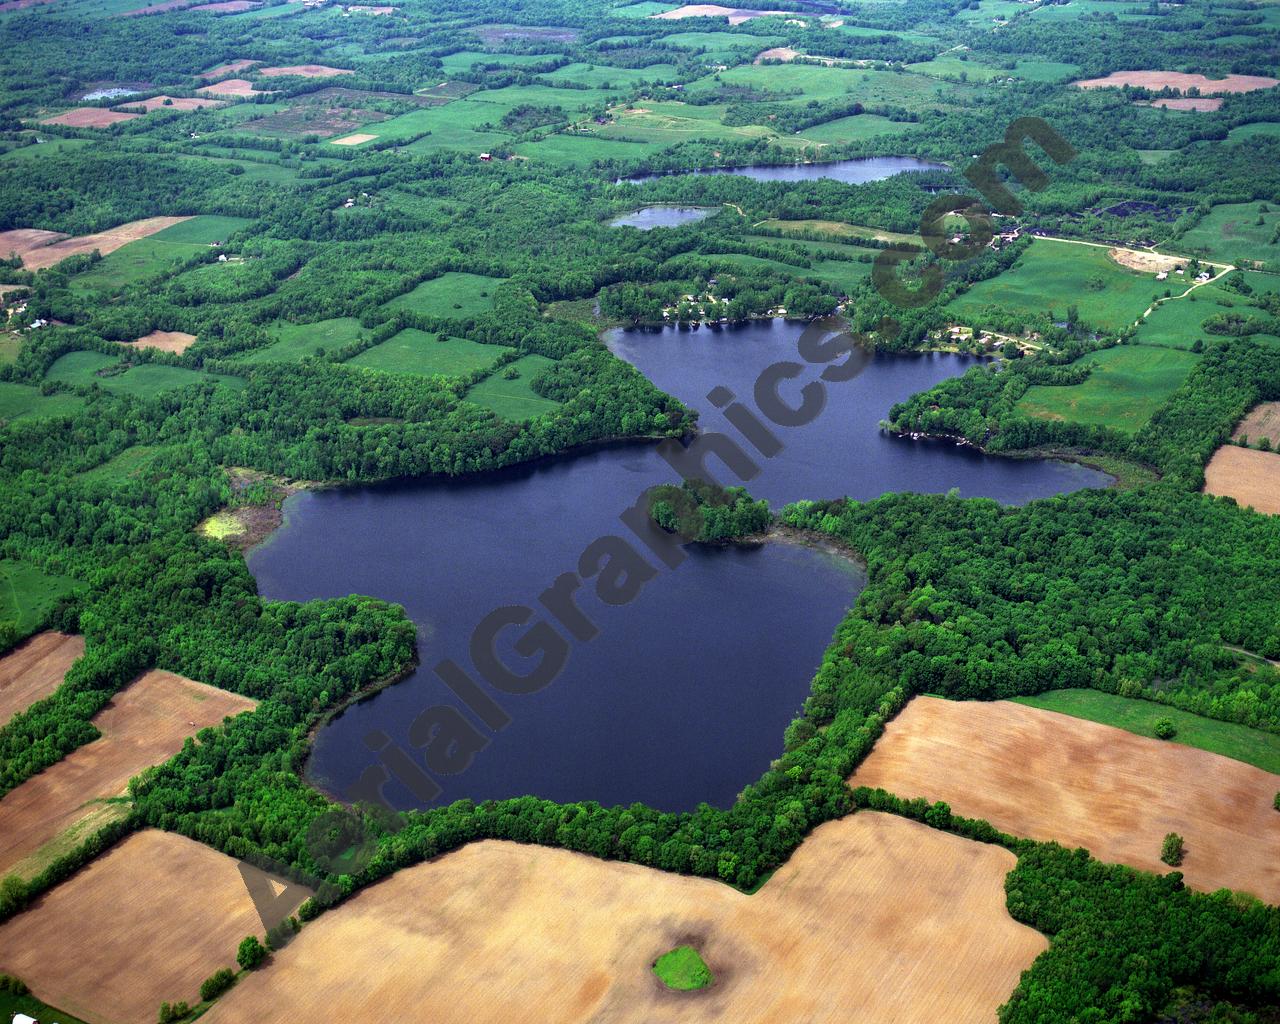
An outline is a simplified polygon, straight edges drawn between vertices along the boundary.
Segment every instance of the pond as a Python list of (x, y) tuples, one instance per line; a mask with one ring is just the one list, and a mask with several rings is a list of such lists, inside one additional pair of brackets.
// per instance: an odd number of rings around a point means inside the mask
[(673, 227), (702, 220), (716, 212), (715, 208), (667, 205), (655, 205), (644, 207), (610, 221), (608, 226), (617, 227), (627, 226), (647, 231), (657, 228)]
[[(585, 548), (600, 537), (616, 535), (645, 550), (619, 518), (650, 485), (679, 479), (650, 443), (617, 446), (461, 481), (419, 481), (304, 493), (289, 499), (285, 526), (248, 559), (264, 597), (299, 600), (362, 593), (401, 603), (418, 626), (421, 665), (408, 679), (349, 709), (319, 733), (307, 771), (313, 782), (340, 796), (392, 745), (422, 762), (409, 742), (410, 724), (430, 708), (453, 707), (486, 741), (464, 772), (434, 777), (442, 792), (430, 800), (393, 781), (383, 791), (398, 807), (523, 795), (618, 804), (641, 801), (665, 810), (689, 809), (702, 801), (725, 807), (780, 754), (783, 732), (800, 707), (829, 638), (863, 584), (859, 569), (838, 554), (781, 542), (753, 548), (693, 549), (678, 568), (659, 567), (632, 601), (615, 607), (601, 601), (588, 580), (577, 593), (577, 604), (599, 634), (570, 644), (566, 666), (550, 684), (531, 696), (508, 696), (491, 690), (511, 724), (486, 729), (432, 670), (441, 658), (451, 658), (473, 675), (470, 640), (477, 623), (502, 606), (527, 606), (539, 622), (552, 621), (538, 599), (561, 574), (577, 571)], [(1109, 481), (1103, 474), (1059, 462), (999, 460), (961, 447), (887, 437), (876, 428), (891, 403), (972, 365), (960, 356), (877, 356), (856, 380), (830, 387), (830, 401), (813, 424), (785, 431), (785, 449), (766, 462), (749, 488), (772, 502), (848, 494), (865, 499), (890, 490), (945, 491), (951, 487), (1012, 503)], [(608, 344), (681, 399), (703, 411), (704, 430), (727, 426), (703, 396), (718, 384), (747, 397), (761, 368), (794, 355), (802, 325), (774, 319), (735, 330), (613, 332)], [(508, 628), (496, 648), (514, 672), (532, 668), (512, 647), (525, 628)]]
[[(905, 172), (948, 170), (946, 165), (910, 157), (885, 156), (852, 159), (828, 162), (701, 169), (688, 173), (709, 175), (726, 174), (750, 177), (756, 180), (791, 182), (827, 179), (849, 184), (860, 184), (884, 179)], [(667, 176), (661, 173), (654, 173), (618, 180), (618, 183), (640, 184)]]

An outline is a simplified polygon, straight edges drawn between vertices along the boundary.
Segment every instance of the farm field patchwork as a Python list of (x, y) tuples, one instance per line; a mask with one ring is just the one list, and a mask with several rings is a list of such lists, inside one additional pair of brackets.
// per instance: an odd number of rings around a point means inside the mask
[(102, 232), (76, 237), (64, 238), (40, 245), (23, 254), (23, 269), (38, 270), (50, 267), (73, 255), (87, 254), (95, 250), (105, 257), (130, 243), (149, 237), (173, 227), (192, 218), (184, 217), (153, 217), (128, 223)]
[(1077, 81), (1072, 84), (1083, 89), (1107, 88), (1117, 88), (1127, 85), (1157, 90), (1167, 87), (1183, 92), (1195, 87), (1204, 95), (1241, 93), (1271, 88), (1280, 84), (1280, 80), (1264, 76), (1231, 74), (1218, 79), (1212, 79), (1200, 74), (1162, 71), (1116, 71), (1104, 77)]
[(1273, 854), (1280, 840), (1280, 816), (1272, 805), (1280, 777), (1247, 764), (1187, 746), (1145, 738), (1117, 728), (1011, 702), (964, 702), (917, 696), (887, 727), (884, 735), (850, 780), (852, 785), (886, 789), (902, 797), (946, 801), (958, 815), (986, 820), (1004, 832), (1088, 849), (1097, 858), (1159, 873), (1169, 870), (1160, 860), (1162, 837), (1171, 831), (1186, 837), (1186, 857), (1180, 868), (1190, 886), (1207, 891), (1229, 886), (1275, 903), (1280, 897), (1280, 862)]
[(16, 715), (37, 701), (49, 696), (57, 689), (73, 662), (83, 654), (85, 646), (84, 638), (53, 631), (45, 631), (34, 636), (0, 657), (0, 728)]
[[(990, 1021), (1024, 968), (1048, 945), (1040, 934), (1013, 921), (1006, 912), (1002, 881), (1015, 862), (1012, 854), (887, 815), (865, 812), (819, 827), (758, 893), (749, 897), (720, 884), (557, 850), (487, 840), (402, 872), (367, 890), (304, 930), (268, 970), (248, 976), (207, 1014), (208, 1024), (241, 1024), (282, 1019), (309, 1020), (355, 1016), (373, 1000), (392, 1018), (426, 1010), (440, 1024), (501, 1020), (517, 1024), (587, 1022), (756, 1022), (845, 1020), (852, 1005), (866, 1021), (944, 1020), (952, 1024)], [(716, 980), (710, 988), (673, 995), (652, 974), (653, 961), (678, 945), (694, 945)]]
[(1156, 288), (1155, 272), (1141, 273), (1123, 268), (1111, 259), (1105, 246), (1086, 245), (1037, 237), (1013, 267), (995, 277), (978, 282), (952, 302), (949, 309), (980, 319), (984, 308), (991, 305), (1007, 312), (1031, 317), (1051, 313), (1054, 319), (1065, 319), (1068, 305), (1076, 305), (1082, 322), (1115, 333), (1134, 323), (1148, 307)]
[(158, 351), (180, 354), (196, 342), (196, 336), (181, 331), (164, 331), (156, 330), (131, 342), (122, 343), (127, 347), (142, 349), (149, 348)]
[[(234, 859), (179, 835), (149, 830), (132, 835), (42, 898), (33, 908), (0, 926), (0, 968), (24, 979), (40, 997), (94, 1024), (153, 1021), (161, 1001), (183, 1000), (196, 1004), (201, 982), (220, 967), (234, 967), (237, 945), (244, 936), (264, 930)], [(296, 884), (288, 890), (289, 902), (296, 904), (311, 893)], [(64, 940), (69, 934), (79, 937), (73, 945)]]
[(348, 361), (348, 365), (386, 372), (426, 375), (464, 376), (492, 365), (497, 358), (511, 350), (503, 346), (480, 344), (469, 340), (432, 334), (415, 329), (405, 329), (386, 341), (363, 352)]
[(1082, 384), (1061, 386), (1032, 385), (1017, 404), (1018, 411), (1033, 417), (1111, 427), (1124, 431), (1135, 431), (1142, 427), (1165, 400), (1182, 382), (1201, 357), (1190, 352), (1142, 345), (1128, 345), (1109, 348), (1082, 356), (1079, 361), (1096, 364), (1093, 372)]
[(1250, 506), (1260, 513), (1280, 514), (1280, 453), (1259, 451), (1225, 444), (1218, 449), (1204, 470), (1205, 480), (1204, 491), (1209, 494), (1234, 498), (1242, 506)]
[(224, 240), (236, 231), (251, 223), (245, 218), (206, 215), (191, 218), (144, 238), (130, 242), (108, 254), (99, 262), (73, 278), (71, 288), (81, 292), (117, 291), (128, 285), (162, 273), (181, 261), (207, 251), (212, 242)]
[(1280, 204), (1250, 203), (1214, 205), (1202, 219), (1170, 245), (1188, 252), (1234, 263), (1245, 261), (1273, 264), (1280, 260)]
[(180, 750), (185, 739), (206, 727), (221, 725), (223, 718), (254, 709), (256, 701), (163, 671), (152, 670), (115, 695), (92, 721), (102, 735), (9, 792), (0, 801), (0, 877), (16, 870), (26, 876), (34, 873), (19, 866), (85, 817), (103, 808), (101, 802), (122, 795), (130, 779), (146, 768), (162, 762)]
[(302, 324), (280, 323), (267, 328), (278, 340), (267, 347), (253, 350), (238, 357), (236, 361), (252, 365), (276, 362), (296, 362), (316, 355), (318, 349), (328, 352), (341, 348), (358, 340), (362, 332), (361, 322), (352, 316)]

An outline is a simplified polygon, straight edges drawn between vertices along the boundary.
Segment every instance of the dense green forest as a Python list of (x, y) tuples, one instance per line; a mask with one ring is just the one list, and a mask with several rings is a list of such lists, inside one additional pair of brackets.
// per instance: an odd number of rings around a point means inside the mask
[[(718, 880), (754, 892), (818, 824), (872, 806), (1013, 849), (1019, 860), (1006, 885), (1010, 914), (1052, 938), (1000, 1012), (1003, 1022), (1152, 1022), (1190, 992), (1212, 1006), (1203, 1019), (1250, 1023), (1280, 1004), (1280, 911), (1239, 895), (1190, 893), (1176, 872), (1160, 878), (998, 832), (901, 794), (849, 790), (846, 779), (914, 694), (986, 700), (1085, 686), (1280, 734), (1280, 677), (1237, 653), (1280, 660), (1280, 520), (1201, 493), (1207, 461), (1255, 404), (1280, 400), (1280, 87), (1228, 93), (1210, 110), (1164, 109), (1152, 103), (1205, 96), (1224, 75), (1275, 76), (1280, 7), (1241, 0), (848, 3), (743, 21), (650, 19), (609, 0), (405, 1), (388, 17), (277, 3), (230, 17), (179, 9), (123, 18), (133, 3), (56, 0), (0, 11), (0, 338), (0, 562), (41, 583), (0, 603), (0, 654), (43, 627), (83, 634), (87, 649), (59, 689), (0, 726), (0, 797), (98, 736), (91, 719), (142, 670), (158, 667), (257, 699), (257, 710), (200, 734), (130, 784), (129, 814), (35, 876), (0, 884), (0, 919), (13, 916), (134, 829), (165, 828), (317, 887), (300, 916), (309, 920), (392, 872), (486, 837), (542, 844)], [(241, 554), (196, 529), (219, 509), (272, 496), (236, 488), (231, 470), (333, 484), (480, 473), (612, 441), (689, 437), (699, 417), (599, 343), (603, 327), (743, 321), (784, 311), (801, 320), (838, 312), (885, 351), (955, 346), (1005, 354), (884, 410), (886, 431), (955, 438), (994, 454), (1049, 452), (1125, 469), (1128, 489), (1090, 490), (1016, 507), (938, 494), (843, 500), (842, 481), (776, 514), (744, 491), (691, 483), (654, 492), (649, 511), (660, 527), (696, 542), (725, 543), (781, 526), (830, 538), (865, 563), (868, 583), (838, 630), (774, 761), (731, 807), (679, 812), (546, 801), (536, 793), (392, 815), (375, 805), (343, 810), (302, 780), (314, 728), (337, 709), (408, 671), (421, 638), (402, 607), (359, 596), (300, 604), (262, 600)], [(1000, 172), (1022, 209), (986, 221), (1008, 237), (954, 261), (921, 222), (941, 194), (973, 195), (966, 168), (1026, 117), (1045, 120), (1075, 152), (1059, 162), (1028, 146), (1046, 181)], [(1096, 418), (1042, 415), (1028, 396), (1105, 382), (1109, 361), (1142, 356), (1177, 361), (1167, 387), (1122, 393)], [(686, 172), (912, 155), (933, 167), (858, 183)], [(1119, 70), (1209, 75), (1204, 89), (1072, 87)], [(1158, 247), (1181, 263), (1160, 278), (1095, 264), (1111, 246)], [(700, 206), (705, 220), (646, 232), (609, 223), (651, 205)], [(1043, 271), (1047, 237), (1102, 244), (1077, 259), (1081, 288)], [(872, 271), (895, 252), (908, 284), (937, 280), (928, 302), (903, 306)], [(179, 220), (118, 246), (106, 235), (77, 248), (27, 231), (86, 236), (157, 216)], [(538, 413), (484, 395), (498, 382), (523, 387)], [(346, 846), (331, 858), (315, 836), (337, 817)], [(186, 336), (173, 351), (131, 344), (155, 331)], [(1115, 411), (1136, 399), (1147, 412), (1132, 429)]]

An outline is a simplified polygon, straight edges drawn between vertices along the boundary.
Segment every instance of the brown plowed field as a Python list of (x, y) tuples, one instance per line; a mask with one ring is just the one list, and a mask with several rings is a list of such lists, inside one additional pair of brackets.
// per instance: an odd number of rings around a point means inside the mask
[(212, 108), (224, 105), (224, 101), (213, 99), (189, 97), (172, 97), (161, 95), (140, 101), (123, 104), (117, 109), (130, 110), (141, 110), (147, 112), (158, 110), (188, 111), (205, 108)]
[(254, 90), (252, 82), (244, 79), (229, 79), (213, 85), (202, 87), (194, 91), (202, 95), (238, 98), (248, 98), (259, 94)]
[[(234, 859), (179, 835), (146, 830), (128, 838), (37, 901), (33, 907), (0, 927), (0, 970), (23, 978), (40, 998), (93, 1024), (152, 1024), (161, 1001), (198, 1002), (200, 983), (221, 966), (234, 969), (237, 944), (248, 934), (262, 934), (263, 928)], [(298, 886), (298, 903), (309, 893)]]
[(315, 64), (305, 64), (305, 65), (271, 67), (260, 68), (260, 74), (267, 77), (292, 76), (322, 78), (353, 74), (354, 70), (337, 68)]
[[(625, 1024), (923, 1022), (989, 1024), (1027, 966), (1048, 945), (1040, 934), (1013, 921), (1006, 912), (1002, 880), (1015, 863), (1012, 854), (887, 815), (865, 812), (820, 827), (758, 893), (750, 897), (717, 883), (545, 848), (489, 840), (400, 872), (308, 926), (268, 969), (245, 978), (203, 1018), (210, 1024), (283, 1024), (368, 1017), (450, 1024)], [(650, 972), (654, 959), (683, 942), (698, 947), (717, 980), (711, 988), (695, 993), (671, 993)]]
[(0, 658), (0, 726), (4, 725), (16, 714), (55, 691), (73, 662), (84, 653), (84, 638), (47, 630), (33, 637)]
[(1098, 88), (1132, 86), (1158, 90), (1168, 87), (1184, 92), (1193, 87), (1198, 88), (1203, 95), (1210, 95), (1247, 92), (1274, 87), (1280, 80), (1262, 76), (1231, 74), (1222, 79), (1210, 79), (1203, 75), (1177, 72), (1151, 71), (1116, 71), (1105, 77), (1075, 81), (1074, 85), (1081, 88)]
[(256, 707), (252, 700), (163, 671), (149, 671), (118, 694), (92, 720), (103, 736), (79, 748), (0, 798), (0, 874), (53, 840), (93, 808), (92, 802), (124, 793), (129, 779), (148, 767), (163, 762), (181, 749), (184, 740), (203, 728), (220, 724), (225, 716), (238, 714)]
[(1280, 514), (1280, 454), (1243, 448), (1233, 445), (1225, 445), (1217, 450), (1205, 469), (1205, 493), (1233, 498), (1242, 506), (1251, 506), (1260, 513)]
[(35, 229), (14, 229), (0, 232), (0, 256), (7, 259), (14, 254), (26, 260), (27, 255), (35, 250), (69, 237), (64, 233)]
[(174, 217), (154, 217), (132, 222), (94, 234), (67, 238), (31, 249), (23, 255), (23, 269), (36, 270), (47, 268), (71, 256), (88, 253), (96, 249), (104, 256), (133, 241), (147, 237), (191, 218), (186, 216)]
[(1256, 443), (1266, 436), (1274, 447), (1280, 447), (1280, 402), (1268, 402), (1256, 405), (1238, 425), (1233, 433), (1234, 439), (1246, 435), (1252, 443)]
[(97, 107), (82, 107), (70, 110), (55, 116), (43, 119), (40, 123), (61, 125), (80, 128), (101, 128), (142, 116), (136, 113), (128, 113)]
[(1099, 859), (1162, 873), (1172, 870), (1158, 860), (1164, 835), (1175, 831), (1186, 839), (1186, 856), (1181, 868), (1190, 886), (1211, 891), (1225, 886), (1252, 893), (1272, 903), (1280, 902), (1280, 814), (1272, 807), (1280, 776), (1206, 751), (1134, 735), (1123, 730), (1011, 702), (961, 702), (918, 697), (894, 720), (850, 783), (886, 789), (902, 797), (945, 801), (960, 815), (984, 819), (1011, 834), (1088, 848)]

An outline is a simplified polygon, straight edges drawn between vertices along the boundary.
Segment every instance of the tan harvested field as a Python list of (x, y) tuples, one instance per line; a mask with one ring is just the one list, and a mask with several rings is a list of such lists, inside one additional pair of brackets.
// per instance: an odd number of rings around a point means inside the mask
[(1269, 402), (1256, 405), (1237, 426), (1233, 434), (1233, 438), (1248, 437), (1250, 443), (1256, 443), (1265, 437), (1272, 443), (1273, 447), (1280, 446), (1280, 402)]
[(71, 237), (35, 248), (23, 255), (23, 269), (36, 270), (47, 268), (71, 256), (88, 253), (96, 249), (104, 256), (133, 241), (150, 236), (173, 225), (191, 218), (186, 216), (173, 217), (154, 217), (132, 222), (91, 235)]
[(339, 139), (331, 140), (331, 144), (343, 146), (350, 146), (359, 145), (377, 138), (375, 134), (361, 133), (356, 133)]
[(1270, 88), (1280, 84), (1280, 80), (1263, 76), (1231, 74), (1222, 79), (1211, 79), (1203, 75), (1177, 72), (1149, 71), (1116, 71), (1105, 77), (1077, 81), (1072, 84), (1080, 88), (1118, 88), (1127, 85), (1157, 90), (1168, 87), (1184, 92), (1191, 88), (1198, 88), (1203, 95), (1241, 93)]
[(1119, 265), (1132, 270), (1154, 274), (1163, 271), (1171, 272), (1178, 267), (1185, 267), (1187, 263), (1186, 257), (1172, 256), (1141, 250), (1113, 247), (1108, 252), (1109, 258)]
[(247, 59), (241, 59), (213, 67), (196, 77), (207, 80), (243, 71), (261, 62)]
[[(200, 983), (221, 966), (235, 968), (235, 952), (241, 939), (264, 930), (234, 859), (179, 835), (149, 830), (131, 836), (41, 898), (33, 907), (0, 927), (0, 970), (22, 977), (39, 997), (93, 1024), (151, 1024), (161, 1001), (181, 1000), (197, 1003)], [(309, 893), (299, 885), (295, 890), (299, 904)]]
[(141, 110), (145, 112), (160, 110), (187, 111), (205, 108), (212, 108), (225, 105), (225, 101), (206, 98), (184, 97), (172, 97), (164, 95), (160, 95), (140, 101), (123, 104), (117, 109), (126, 110)]
[(212, 96), (239, 98), (245, 98), (257, 95), (252, 82), (244, 79), (229, 79), (216, 84), (199, 88), (195, 90), (198, 94)]
[(44, 846), (83, 817), (92, 802), (124, 793), (129, 780), (147, 767), (163, 762), (181, 749), (184, 740), (201, 729), (220, 724), (224, 717), (254, 709), (256, 701), (163, 671), (149, 671), (119, 693), (92, 719), (102, 735), (9, 792), (0, 802), (0, 875)]
[(730, 25), (737, 25), (756, 17), (775, 15), (786, 16), (791, 12), (771, 10), (759, 10), (732, 8), (714, 4), (691, 4), (669, 11), (650, 16), (664, 20), (675, 20), (698, 17), (727, 17)]
[(305, 64), (290, 66), (267, 67), (260, 69), (260, 74), (267, 77), (292, 76), (322, 78), (354, 74), (352, 69), (342, 69), (316, 64)]
[[(718, 1021), (747, 1024), (945, 1021), (949, 1024), (989, 1022), (1046, 940), (1007, 916), (1002, 880), (1016, 861), (1003, 849), (960, 839), (894, 816), (865, 812), (821, 826), (757, 894), (749, 897), (721, 884), (550, 849), (489, 840), (398, 873), (306, 928), (269, 969), (245, 978), (203, 1018), (210, 1024), (275, 1024), (359, 1018), (376, 1006), (379, 1017), (449, 1024), (569, 1024), (589, 1021), (616, 1024), (683, 1024)], [(716, 977), (716, 985), (700, 993), (670, 993), (650, 972), (654, 959), (682, 942), (696, 945)]]
[(984, 819), (1008, 833), (1088, 849), (1099, 859), (1162, 873), (1171, 870), (1158, 859), (1164, 835), (1177, 831), (1187, 842), (1182, 868), (1189, 886), (1209, 891), (1224, 887), (1250, 892), (1272, 903), (1280, 902), (1280, 816), (1272, 806), (1280, 776), (1206, 751), (1139, 736), (1123, 730), (1011, 702), (961, 702), (919, 696), (894, 720), (850, 783), (884, 789), (903, 797), (945, 801), (960, 815)]
[(180, 10), (190, 6), (193, 0), (163, 0), (163, 2), (131, 10), (123, 13), (121, 17), (132, 17), (164, 13), (174, 10)]
[(348, 6), (346, 9), (348, 13), (363, 14), (374, 16), (383, 16), (392, 14), (398, 11), (398, 8), (391, 6)]
[(217, 2), (202, 4), (189, 9), (194, 12), (215, 13), (222, 13), (226, 14), (243, 12), (256, 9), (262, 6), (261, 0), (217, 0)]
[(1208, 112), (1219, 110), (1224, 100), (1220, 97), (1180, 97), (1178, 98), (1163, 98), (1148, 102), (1139, 101), (1139, 105), (1147, 105), (1169, 109)]
[(0, 255), (6, 258), (16, 255), (25, 258), (30, 252), (55, 242), (70, 237), (64, 233), (35, 229), (14, 229), (0, 232)]
[(136, 113), (128, 113), (96, 107), (82, 107), (70, 110), (55, 116), (43, 119), (40, 123), (61, 125), (79, 128), (101, 128), (142, 116)]
[(42, 4), (52, 2), (52, 0), (6, 0), (0, 4), (0, 13), (23, 9)]
[(0, 727), (4, 726), (13, 716), (37, 701), (49, 696), (58, 688), (71, 664), (84, 653), (84, 638), (47, 630), (37, 635), (0, 657)]
[(196, 342), (196, 336), (185, 332), (175, 331), (161, 331), (157, 330), (132, 342), (120, 343), (127, 347), (134, 348), (149, 348), (164, 352), (180, 354)]
[(798, 50), (788, 47), (774, 47), (763, 51), (756, 56), (754, 63), (759, 64), (766, 60), (777, 60), (789, 62), (793, 60), (800, 55)]
[(1231, 496), (1242, 506), (1251, 506), (1258, 512), (1269, 514), (1280, 514), (1280, 454), (1243, 448), (1233, 445), (1225, 445), (1217, 450), (1205, 469), (1205, 493), (1220, 496)]

